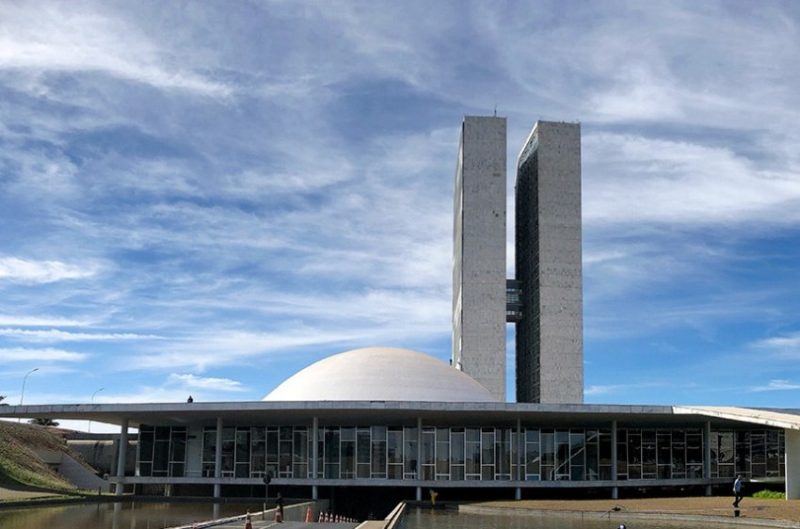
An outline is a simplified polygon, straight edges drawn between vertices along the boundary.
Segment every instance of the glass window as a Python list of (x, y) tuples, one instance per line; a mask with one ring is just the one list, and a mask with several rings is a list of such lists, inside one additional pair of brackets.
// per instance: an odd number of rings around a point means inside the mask
[(373, 426), (371, 430), (372, 432), (372, 443), (371, 456), (372, 460), (371, 469), (371, 477), (382, 479), (387, 477), (387, 431), (386, 427), (380, 426)]
[(263, 477), (265, 474), (266, 448), (266, 433), (264, 427), (251, 427), (251, 458), (250, 462), (251, 472), (251, 477)]
[(417, 475), (418, 441), (418, 429), (407, 427), (404, 430), (404, 478), (409, 479), (416, 479)]

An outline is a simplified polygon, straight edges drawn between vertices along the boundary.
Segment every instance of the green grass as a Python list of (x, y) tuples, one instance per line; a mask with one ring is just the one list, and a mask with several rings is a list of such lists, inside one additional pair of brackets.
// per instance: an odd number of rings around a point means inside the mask
[(781, 500), (785, 499), (785, 493), (766, 489), (753, 493), (752, 497), (762, 499), (781, 499)]
[(69, 494), (77, 492), (76, 488), (64, 480), (54, 471), (47, 466), (37, 455), (36, 450), (40, 449), (62, 451), (68, 450), (63, 440), (53, 435), (43, 428), (0, 421), (0, 488), (9, 489), (13, 491), (24, 491), (41, 492), (47, 494)]

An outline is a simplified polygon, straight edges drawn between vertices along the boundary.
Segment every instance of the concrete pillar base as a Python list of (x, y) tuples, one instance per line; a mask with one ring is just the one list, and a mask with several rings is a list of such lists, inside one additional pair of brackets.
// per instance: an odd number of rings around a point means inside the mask
[(706, 485), (705, 488), (705, 496), (712, 496), (712, 486), (710, 485)]
[(217, 483), (218, 484), (214, 484), (214, 488), (213, 497), (216, 498), (222, 497), (221, 496), (221, 484)]
[(614, 499), (619, 499), (619, 491), (618, 487), (612, 487), (611, 492), (611, 498)]
[(312, 487), (312, 498), (313, 500), (317, 500), (319, 499), (318, 494), (318, 487), (319, 486), (315, 485), (313, 486)]
[(521, 487), (516, 487), (515, 490), (515, 500), (521, 500)]
[(422, 501), (422, 491), (421, 487), (416, 487), (416, 501)]

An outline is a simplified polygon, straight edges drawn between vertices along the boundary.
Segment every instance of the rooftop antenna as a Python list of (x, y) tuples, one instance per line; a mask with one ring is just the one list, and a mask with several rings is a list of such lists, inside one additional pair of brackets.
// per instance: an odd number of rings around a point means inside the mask
[(494, 110), (494, 117), (497, 117), (497, 104), (495, 101)]

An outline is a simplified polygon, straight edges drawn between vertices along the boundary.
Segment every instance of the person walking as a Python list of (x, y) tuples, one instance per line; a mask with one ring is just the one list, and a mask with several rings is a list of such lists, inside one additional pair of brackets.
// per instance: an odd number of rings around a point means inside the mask
[(733, 490), (735, 498), (733, 504), (734, 508), (739, 508), (739, 504), (742, 498), (742, 487), (743, 479), (740, 473), (735, 480), (733, 486)]
[(284, 500), (280, 492), (277, 493), (276, 504), (277, 510), (276, 515), (277, 513), (277, 519), (276, 521), (280, 522), (284, 522)]

